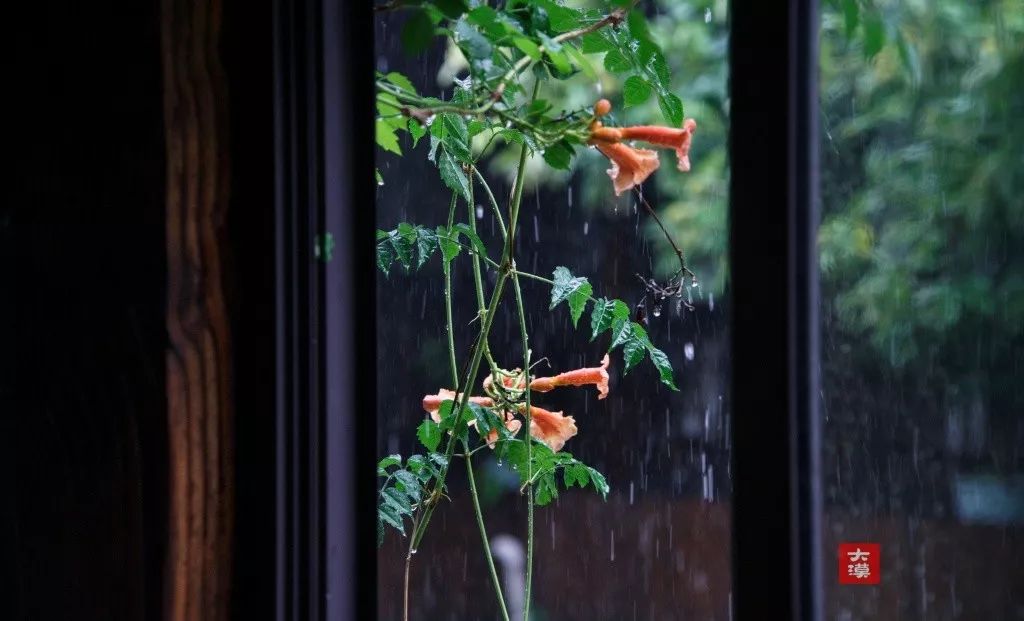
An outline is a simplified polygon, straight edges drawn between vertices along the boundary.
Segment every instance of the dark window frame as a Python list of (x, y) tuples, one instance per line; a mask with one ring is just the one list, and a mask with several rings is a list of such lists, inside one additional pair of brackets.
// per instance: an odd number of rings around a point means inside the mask
[[(372, 498), (375, 484), (371, 467), (374, 442), (359, 441), (374, 434), (374, 367), (359, 360), (374, 360), (373, 271), (354, 267), (373, 264), (371, 122), (373, 64), (370, 3), (335, 0), (276, 1), (274, 5), (276, 178), (277, 458), (276, 618), (375, 619), (375, 507), (360, 499)], [(820, 427), (818, 412), (818, 285), (815, 240), (818, 218), (817, 181), (817, 3), (813, 0), (772, 3), (738, 0), (731, 2), (730, 65), (730, 239), (734, 384), (733, 461), (733, 607), (739, 620), (761, 618), (767, 609), (778, 619), (822, 619)], [(316, 241), (327, 230), (335, 237), (334, 259), (327, 261), (317, 257)]]

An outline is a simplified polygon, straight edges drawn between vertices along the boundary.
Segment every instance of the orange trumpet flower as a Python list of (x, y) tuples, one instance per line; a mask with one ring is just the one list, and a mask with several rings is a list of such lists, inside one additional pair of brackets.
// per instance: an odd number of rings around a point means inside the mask
[(531, 381), (531, 389), (538, 392), (547, 392), (559, 386), (583, 386), (592, 384), (596, 386), (599, 392), (598, 399), (603, 399), (607, 397), (609, 389), (608, 387), (609, 377), (607, 370), (611, 360), (607, 353), (603, 359), (600, 367), (584, 368), (562, 373), (553, 377), (540, 377)]

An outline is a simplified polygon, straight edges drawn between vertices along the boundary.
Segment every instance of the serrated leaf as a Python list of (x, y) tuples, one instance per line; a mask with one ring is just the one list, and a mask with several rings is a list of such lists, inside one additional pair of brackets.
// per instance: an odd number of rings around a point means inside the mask
[(387, 81), (401, 89), (412, 94), (418, 94), (417, 91), (412, 83), (407, 77), (400, 73), (396, 72), (390, 72), (384, 76)]
[(646, 19), (642, 11), (638, 10), (631, 10), (627, 17), (627, 28), (632, 37), (639, 41), (646, 42), (650, 42), (652, 39)]
[(624, 103), (626, 107), (642, 104), (650, 98), (652, 92), (652, 88), (650, 84), (640, 76), (634, 75), (626, 79), (623, 85), (623, 91)]
[(460, 164), (458, 164), (449, 152), (445, 148), (439, 157), (439, 168), (441, 179), (448, 188), (458, 193), (467, 203), (470, 202), (469, 186), (469, 182)]
[(558, 497), (558, 490), (556, 481), (553, 472), (546, 472), (538, 477), (535, 483), (534, 498), (534, 503), (538, 506), (544, 506), (550, 503), (554, 499)]
[(593, 65), (579, 49), (570, 44), (563, 45), (563, 50), (569, 57), (572, 61), (586, 76), (589, 80), (597, 80), (599, 77)]
[(438, 226), (436, 233), (443, 259), (446, 263), (450, 263), (461, 251), (461, 245), (456, 241), (457, 235), (455, 231), (450, 232), (443, 226)]
[(854, 33), (859, 23), (859, 6), (857, 0), (842, 0), (842, 8), (844, 16), (845, 28), (845, 33), (848, 40), (852, 39)]
[(422, 10), (414, 10), (403, 26), (401, 31), (400, 38), (404, 51), (411, 55), (419, 54), (428, 48), (434, 37), (434, 24), (427, 13)]
[(466, 123), (460, 115), (445, 113), (438, 116), (432, 124), (430, 131), (432, 135), (440, 140), (445, 150), (450, 152), (456, 160), (467, 163), (471, 163), (471, 155), (469, 147), (469, 132)]
[(613, 350), (617, 347), (624, 344), (632, 338), (632, 327), (633, 323), (628, 318), (618, 317), (614, 317), (612, 327), (612, 339), (609, 351)]
[(543, 156), (544, 160), (553, 168), (568, 171), (573, 153), (573, 146), (564, 140), (560, 141), (549, 146), (545, 150)]
[(649, 343), (647, 349), (648, 349), (652, 362), (659, 372), (661, 381), (674, 390), (678, 390), (673, 378), (673, 370), (667, 355)]
[(385, 470), (390, 467), (396, 465), (401, 464), (402, 460), (401, 455), (397, 454), (392, 454), (380, 460), (377, 465), (378, 469), (382, 469)]
[(467, 3), (463, 0), (433, 0), (435, 6), (447, 17), (451, 19), (456, 19), (466, 12), (468, 8)]
[(624, 375), (628, 374), (630, 370), (642, 361), (646, 353), (646, 347), (644, 342), (636, 333), (637, 324), (633, 324), (631, 328), (631, 337), (625, 341), (623, 348), (624, 366)]
[(609, 300), (603, 297), (596, 300), (592, 308), (591, 315), (591, 326), (592, 334), (591, 341), (595, 340), (599, 334), (611, 328), (613, 319), (613, 311), (615, 307), (615, 300)]
[(658, 96), (659, 107), (667, 124), (673, 127), (681, 127), (683, 122), (684, 110), (682, 101), (675, 95), (669, 92), (660, 92)]
[(416, 237), (415, 228), (407, 223), (401, 223), (394, 234), (389, 236), (389, 240), (399, 262), (407, 272), (411, 269), (415, 250), (414, 246)]
[(436, 451), (442, 436), (442, 432), (438, 424), (429, 419), (425, 419), (417, 429), (417, 437), (422, 445), (429, 451)]
[(379, 118), (376, 121), (376, 130), (375, 132), (377, 145), (386, 150), (394, 153), (398, 155), (403, 155), (394, 129), (385, 119)]
[(538, 44), (533, 41), (533, 40), (523, 36), (518, 36), (513, 39), (513, 45), (533, 60), (540, 60), (542, 56), (542, 53)]
[(607, 499), (607, 495), (610, 490), (608, 483), (602, 473), (591, 467), (587, 466), (587, 470), (591, 480), (596, 490), (601, 494), (602, 498)]
[(387, 276), (389, 276), (390, 267), (395, 260), (396, 256), (389, 239), (385, 239), (385, 241), (378, 243), (376, 247), (376, 259), (378, 268)]
[(397, 530), (404, 536), (405, 534), (403, 523), (399, 514), (388, 504), (381, 504), (378, 510), (378, 519), (388, 524)]
[(415, 119), (410, 118), (408, 121), (408, 130), (413, 140), (413, 148), (415, 148), (420, 140), (427, 132), (425, 128)]
[[(412, 515), (412, 507), (408, 497), (404, 492), (394, 487), (389, 487), (383, 490), (382, 495), (385, 501), (386, 505), (392, 507), (398, 515)], [(405, 472), (411, 476), (411, 473)]]
[(572, 31), (580, 26), (580, 15), (578, 11), (558, 4), (552, 0), (538, 0), (537, 4), (543, 7), (547, 13), (550, 27), (555, 32), (560, 33)]
[(438, 240), (434, 231), (421, 227), (417, 227), (416, 232), (416, 238), (417, 260), (416, 269), (419, 270), (429, 259), (432, 254), (438, 247)]
[(632, 64), (620, 51), (612, 49), (606, 53), (603, 63), (606, 70), (612, 73), (620, 73), (628, 71), (632, 69)]
[(585, 277), (574, 277), (567, 268), (560, 266), (555, 268), (549, 310), (553, 309), (563, 301), (568, 301), (574, 326), (578, 324), (578, 320), (581, 315), (592, 292), (592, 288), (588, 281)]
[(420, 479), (414, 473), (407, 470), (400, 470), (395, 473), (395, 477), (397, 481), (396, 487), (408, 497), (412, 502), (419, 502), (421, 495), (421, 486)]
[(448, 464), (448, 459), (442, 454), (433, 452), (427, 457), (440, 468), (445, 468)]
[(872, 13), (867, 15), (863, 22), (863, 46), (864, 54), (867, 59), (871, 59), (880, 52), (885, 43), (886, 37), (885, 25), (880, 16)]
[(474, 250), (479, 256), (487, 256), (487, 251), (482, 241), (475, 231), (466, 223), (456, 223), (453, 227), (454, 230), (460, 234), (465, 235), (469, 240)]
[(659, 91), (663, 91), (668, 89), (670, 85), (670, 73), (668, 64), (663, 54), (658, 46), (651, 42), (641, 42), (637, 51), (637, 55), (642, 65), (649, 75), (653, 80)]
[(454, 31), (455, 39), (456, 43), (467, 53), (468, 58), (478, 60), (487, 59), (491, 56), (493, 49), (490, 41), (468, 22), (461, 18), (456, 24)]
[(614, 44), (610, 42), (600, 33), (589, 33), (581, 37), (581, 52), (588, 54), (593, 54), (610, 51), (615, 48)]

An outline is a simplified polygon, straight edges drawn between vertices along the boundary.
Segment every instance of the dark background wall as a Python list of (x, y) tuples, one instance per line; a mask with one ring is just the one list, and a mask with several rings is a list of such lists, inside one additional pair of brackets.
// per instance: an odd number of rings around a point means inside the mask
[(37, 3), (18, 25), (9, 91), (17, 112), (8, 118), (17, 138), (10, 153), (17, 171), (8, 182), (14, 191), (0, 215), (0, 236), (5, 256), (1, 298), (14, 322), (4, 322), (0, 449), (4, 495), (0, 530), (9, 538), (2, 557), (13, 573), (14, 619), (58, 619), (73, 611), (79, 619), (138, 619), (159, 611), (166, 508), (166, 456), (164, 378), (164, 173), (159, 24), (156, 3)]
[[(154, 619), (162, 617), (167, 526), (167, 447), (165, 381), (165, 158), (159, 2), (33, 3), (26, 14), (10, 18), (17, 24), (7, 94), (16, 109), (8, 114), (9, 158), (14, 162), (0, 211), (0, 483), (0, 565), (3, 569), (4, 619)], [(224, 3), (220, 51), (227, 75), (232, 196), (227, 218), (226, 289), (236, 354), (234, 360), (237, 444), (234, 615), (239, 618), (272, 610), (273, 592), (273, 141), (271, 14), (269, 1)]]

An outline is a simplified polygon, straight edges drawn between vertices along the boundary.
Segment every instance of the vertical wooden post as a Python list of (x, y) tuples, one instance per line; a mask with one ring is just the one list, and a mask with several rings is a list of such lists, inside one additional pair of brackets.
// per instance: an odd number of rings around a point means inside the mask
[(221, 6), (219, 0), (161, 0), (161, 26), (167, 178), (166, 196), (167, 306), (168, 349), (166, 354), (169, 438), (169, 533), (164, 617), (169, 620), (227, 620), (231, 572), (231, 539), (233, 516), (233, 434), (229, 326), (223, 290), (222, 256), (225, 212), (228, 200), (228, 155), (225, 81), (219, 57)]

